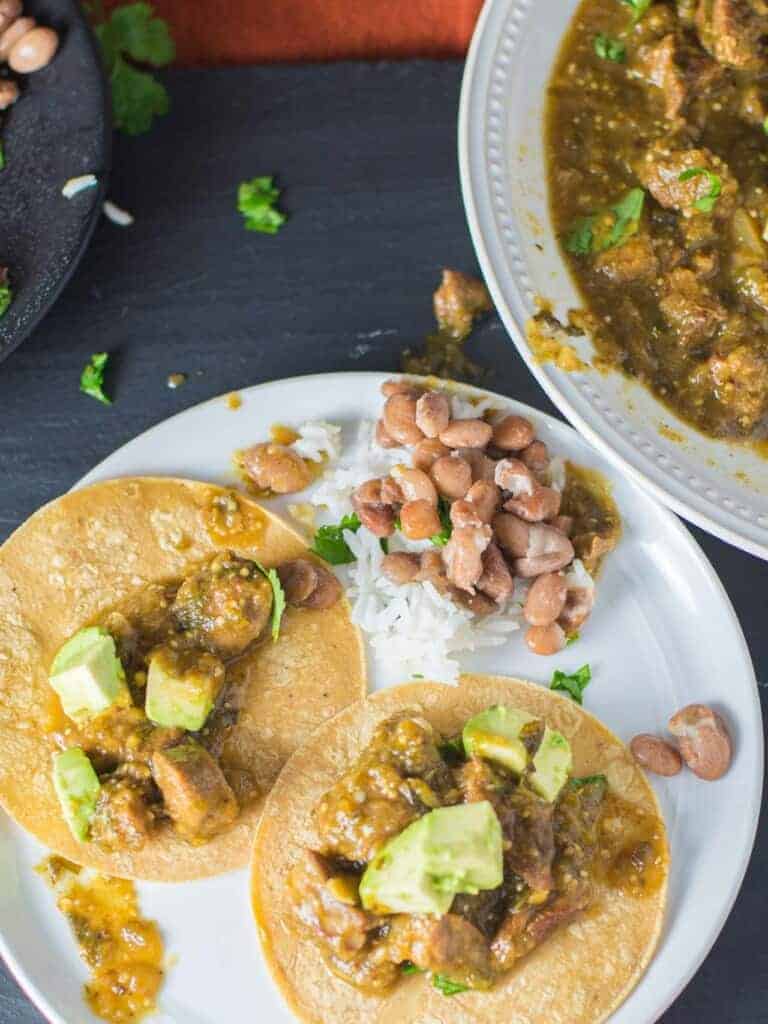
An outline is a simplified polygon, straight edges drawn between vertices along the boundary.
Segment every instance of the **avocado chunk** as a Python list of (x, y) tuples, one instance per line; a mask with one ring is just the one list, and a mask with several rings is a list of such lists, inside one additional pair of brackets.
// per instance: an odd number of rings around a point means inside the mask
[(53, 755), (53, 783), (67, 824), (73, 836), (80, 841), (87, 841), (89, 837), (89, 826), (94, 813), (101, 786), (95, 771), (88, 757), (80, 747), (73, 747)]
[(491, 707), (469, 719), (464, 728), (462, 735), (465, 751), (468, 756), (478, 756), (498, 763), (520, 776), (525, 770), (528, 762), (528, 753), (520, 737), (521, 731), (528, 723), (536, 721), (534, 717), (524, 712), (501, 705)]
[(414, 822), (390, 841), (376, 854), (363, 875), (359, 890), (363, 908), (381, 913), (446, 914), (457, 892), (476, 895), (479, 891), (498, 887), (503, 881), (502, 832), (496, 813), (488, 800), (434, 809)]
[(212, 709), (224, 682), (225, 670), (221, 660), (208, 652), (196, 651), (178, 652), (166, 646), (155, 650), (150, 657), (148, 669), (145, 705), (146, 714), (150, 720), (161, 726), (182, 728), (192, 733), (201, 729)]
[(538, 750), (533, 759), (533, 770), (530, 776), (531, 786), (542, 798), (553, 803), (567, 780), (572, 767), (572, 754), (569, 742), (560, 732), (550, 729), (547, 725)]
[(90, 720), (115, 704), (130, 705), (130, 696), (122, 665), (117, 655), (114, 639), (105, 629), (98, 627), (88, 627), (78, 631), (60, 648), (52, 663), (49, 676), (49, 683), (59, 696), (65, 714), (74, 721), (81, 723)]

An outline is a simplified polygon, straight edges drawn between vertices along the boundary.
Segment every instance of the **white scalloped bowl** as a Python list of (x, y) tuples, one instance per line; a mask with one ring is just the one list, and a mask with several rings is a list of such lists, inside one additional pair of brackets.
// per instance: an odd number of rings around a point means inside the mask
[[(537, 361), (526, 340), (524, 324), (536, 309), (535, 296), (551, 299), (556, 313), (562, 315), (581, 301), (559, 252), (548, 209), (543, 130), (543, 117), (547, 84), (561, 41), (579, 0), (486, 0), (469, 52), (463, 81), (459, 126), (459, 151), (463, 196), (471, 232), (483, 273), (503, 322), (527, 364), (554, 403), (596, 448), (677, 512), (708, 531), (749, 552), (768, 560), (768, 462), (746, 446), (715, 441), (696, 432), (637, 384), (617, 373), (603, 374), (593, 370), (571, 374)], [(590, 341), (577, 339), (574, 346), (587, 361), (593, 351)]]

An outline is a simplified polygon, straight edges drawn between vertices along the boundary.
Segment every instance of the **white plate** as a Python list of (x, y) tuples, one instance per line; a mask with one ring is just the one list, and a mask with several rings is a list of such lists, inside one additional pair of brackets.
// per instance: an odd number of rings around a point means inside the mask
[[(536, 309), (535, 296), (550, 298), (558, 315), (582, 304), (558, 250), (549, 214), (542, 129), (546, 87), (559, 45), (579, 0), (486, 0), (471, 46), (464, 74), (459, 125), (459, 152), (464, 202), (477, 255), (494, 302), (513, 341), (550, 398), (592, 444), (661, 500), (708, 531), (749, 552), (768, 559), (768, 462), (746, 447), (710, 440), (686, 425), (644, 389), (618, 374), (567, 373), (536, 361), (525, 338), (524, 324)], [(587, 340), (575, 344), (587, 360), (593, 348)], [(659, 431), (667, 427), (678, 433), (683, 441), (671, 441)]]
[[(623, 479), (571, 429), (522, 405), (499, 399), (530, 418), (553, 451), (603, 471), (611, 478), (626, 529), (621, 544), (609, 558), (598, 587), (598, 604), (580, 641), (557, 658), (541, 659), (526, 652), (519, 632), (507, 646), (466, 664), (471, 667), (548, 681), (555, 667), (572, 669), (590, 661), (595, 677), (587, 692), (586, 704), (626, 740), (639, 731), (662, 731), (670, 713), (692, 700), (713, 703), (730, 721), (737, 755), (727, 776), (718, 783), (704, 784), (688, 772), (673, 780), (653, 780), (662, 802), (669, 831), (673, 858), (667, 925), (660, 949), (642, 983), (614, 1017), (615, 1024), (647, 1024), (658, 1017), (696, 970), (718, 934), (737, 894), (753, 843), (762, 786), (762, 729), (754, 675), (746, 645), (729, 601), (708, 562), (682, 525), (629, 481)], [(245, 871), (198, 883), (139, 885), (143, 909), (162, 924), (169, 953), (177, 959), (163, 990), (161, 1020), (189, 1024), (235, 1024), (256, 1019), (262, 1024), (290, 1022), (261, 962), (249, 908)], [(120, 449), (80, 482), (85, 483), (121, 475), (168, 474), (230, 483), (230, 452), (267, 436), (269, 425), (319, 417), (343, 424), (348, 438), (361, 418), (373, 418), (380, 408), (382, 375), (345, 373), (275, 382), (242, 392), (243, 408), (232, 412), (223, 398), (205, 403), (166, 421)], [(80, 997), (85, 974), (66, 924), (55, 909), (52, 894), (33, 870), (46, 851), (7, 820), (0, 817), (0, 949), (32, 999), (55, 1024), (93, 1022)]]

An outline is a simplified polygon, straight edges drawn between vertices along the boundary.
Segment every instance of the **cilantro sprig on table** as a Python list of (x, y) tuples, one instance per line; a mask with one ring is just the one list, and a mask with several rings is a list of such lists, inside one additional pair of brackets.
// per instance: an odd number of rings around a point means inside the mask
[(81, 373), (80, 382), (80, 391), (106, 405), (111, 405), (112, 401), (105, 393), (103, 389), (105, 369), (109, 359), (108, 353), (102, 352), (93, 354)]
[(258, 176), (240, 184), (238, 190), (238, 210), (243, 216), (246, 230), (275, 235), (288, 218), (276, 205), (282, 190), (276, 187), (272, 176)]
[(567, 693), (576, 703), (582, 704), (584, 691), (591, 680), (591, 669), (588, 663), (574, 672), (569, 674), (557, 669), (553, 674), (550, 689)]
[(124, 4), (114, 9), (108, 19), (101, 19), (99, 9), (92, 12), (99, 21), (94, 30), (101, 46), (106, 72), (111, 86), (114, 123), (116, 128), (132, 136), (150, 130), (155, 117), (166, 114), (170, 108), (170, 102), (166, 89), (146, 67), (157, 69), (168, 65), (175, 57), (175, 46), (166, 22), (155, 16), (152, 5), (144, 2)]

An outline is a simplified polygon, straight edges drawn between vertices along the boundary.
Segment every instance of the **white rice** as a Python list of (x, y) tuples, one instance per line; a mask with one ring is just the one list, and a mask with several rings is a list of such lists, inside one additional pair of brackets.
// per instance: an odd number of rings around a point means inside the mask
[[(378, 667), (389, 681), (406, 681), (414, 675), (456, 684), (463, 665), (463, 655), (486, 647), (503, 645), (520, 626), (519, 617), (526, 586), (517, 587), (506, 607), (485, 617), (477, 617), (437, 591), (432, 584), (425, 582), (396, 585), (382, 575), (381, 564), (384, 555), (378, 538), (363, 528), (357, 532), (345, 531), (344, 536), (357, 561), (337, 570), (347, 586), (354, 621), (367, 636)], [(404, 448), (382, 449), (374, 443), (374, 423), (363, 422), (356, 439), (339, 463), (325, 473), (310, 499), (316, 508), (318, 525), (337, 523), (352, 511), (351, 494), (364, 481), (385, 475), (398, 463), (410, 464), (409, 452)], [(389, 540), (390, 551), (420, 551), (431, 546), (429, 541), (411, 542), (398, 533)], [(457, 406), (459, 413), (467, 418), (478, 415), (480, 407), (467, 405), (467, 409)]]
[(110, 221), (119, 226), (124, 227), (128, 227), (134, 224), (134, 218), (132, 214), (119, 206), (111, 200), (108, 199), (104, 201), (102, 209), (104, 214)]
[(98, 180), (94, 174), (90, 173), (68, 179), (63, 186), (61, 191), (63, 196), (68, 199), (72, 198), (82, 191), (98, 186)]

